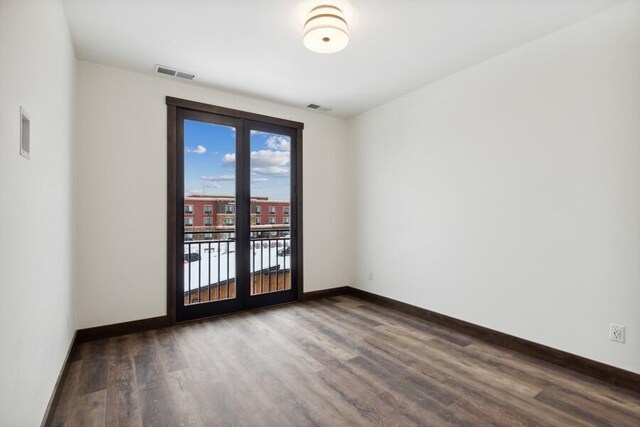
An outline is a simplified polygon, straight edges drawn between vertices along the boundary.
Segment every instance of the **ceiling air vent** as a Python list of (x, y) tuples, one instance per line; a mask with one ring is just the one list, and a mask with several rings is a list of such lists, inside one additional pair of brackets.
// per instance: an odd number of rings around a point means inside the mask
[(187, 73), (178, 71), (176, 74), (176, 77), (192, 80), (195, 78), (195, 74)]
[(196, 75), (192, 73), (183, 72), (172, 68), (157, 64), (156, 63), (155, 69), (157, 73), (163, 74), (171, 76), (185, 79), (189, 80), (193, 80)]
[(325, 107), (312, 103), (311, 103), (307, 105), (307, 108), (325, 112), (331, 110), (331, 108)]

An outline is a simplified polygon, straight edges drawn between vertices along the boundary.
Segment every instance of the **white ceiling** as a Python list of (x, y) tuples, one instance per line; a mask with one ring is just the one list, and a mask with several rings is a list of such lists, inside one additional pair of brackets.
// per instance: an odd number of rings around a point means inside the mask
[[(325, 2), (312, 0), (63, 0), (77, 56), (82, 59), (145, 73), (154, 73), (154, 65), (158, 63), (197, 74), (196, 83), (299, 106), (313, 102), (333, 109), (332, 115), (347, 117), (362, 112), (414, 89), (584, 19), (622, 2), (618, 0), (330, 0)], [(302, 45), (301, 34), (306, 12), (322, 2), (341, 6), (348, 17), (352, 40), (345, 50), (334, 54), (316, 54)]]

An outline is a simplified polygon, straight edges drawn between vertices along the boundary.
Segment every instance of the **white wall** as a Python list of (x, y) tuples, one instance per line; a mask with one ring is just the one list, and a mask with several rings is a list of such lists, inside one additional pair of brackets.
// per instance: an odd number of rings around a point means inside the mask
[[(356, 183), (355, 187), (357, 287), (629, 370), (640, 373), (640, 3), (634, 0), (545, 38), (492, 59), (399, 98), (352, 119)], [(619, 344), (608, 340), (609, 322), (627, 325), (627, 344)]]
[(304, 122), (304, 251), (305, 291), (348, 285), (350, 274), (350, 242), (342, 237), (349, 232), (348, 215), (344, 208), (348, 201), (349, 165), (344, 154), (347, 143), (346, 121), (304, 110), (280, 105), (209, 89), (166, 78), (140, 74), (80, 61), (78, 67), (77, 133), (78, 187), (78, 246), (79, 258), (78, 281), (78, 327), (82, 328), (164, 315), (166, 311), (166, 164), (167, 149), (165, 96), (172, 96)]
[[(0, 0), (0, 295), (0, 426), (32, 426), (40, 424), (74, 332), (73, 315), (73, 251), (72, 124), (75, 60), (63, 10), (58, 1)], [(19, 140), (20, 106), (24, 106), (31, 117), (32, 148), (31, 159), (27, 160), (19, 156)]]

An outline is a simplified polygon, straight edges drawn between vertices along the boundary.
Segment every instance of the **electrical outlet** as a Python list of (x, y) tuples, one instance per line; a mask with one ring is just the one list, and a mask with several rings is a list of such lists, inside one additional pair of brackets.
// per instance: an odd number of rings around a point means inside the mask
[(619, 342), (620, 343), (624, 343), (625, 341), (625, 327), (621, 325), (611, 324), (610, 325), (610, 330), (609, 337), (611, 341)]

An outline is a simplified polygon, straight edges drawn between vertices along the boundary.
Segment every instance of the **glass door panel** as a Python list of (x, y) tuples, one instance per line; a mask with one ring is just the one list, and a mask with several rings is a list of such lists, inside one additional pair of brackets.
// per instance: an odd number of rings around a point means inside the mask
[(235, 233), (236, 216), (235, 207), (236, 187), (235, 183), (236, 127), (188, 119), (184, 123), (184, 197), (185, 213), (184, 244), (184, 306), (236, 298), (236, 252)]
[(250, 198), (251, 228), (250, 291), (252, 296), (262, 294), (290, 290), (292, 286), (291, 279), (291, 150), (292, 140), (291, 136), (257, 130), (250, 130)]
[(238, 150), (242, 145), (242, 122), (227, 117), (188, 110), (178, 110), (177, 117), (178, 160), (180, 173), (178, 179), (178, 196), (182, 206), (177, 224), (180, 247), (179, 264), (176, 268), (179, 279), (176, 288), (176, 312), (178, 321), (234, 311), (241, 308), (241, 294), (238, 287), (237, 238), (237, 218), (236, 205), (238, 169), (235, 160)]

